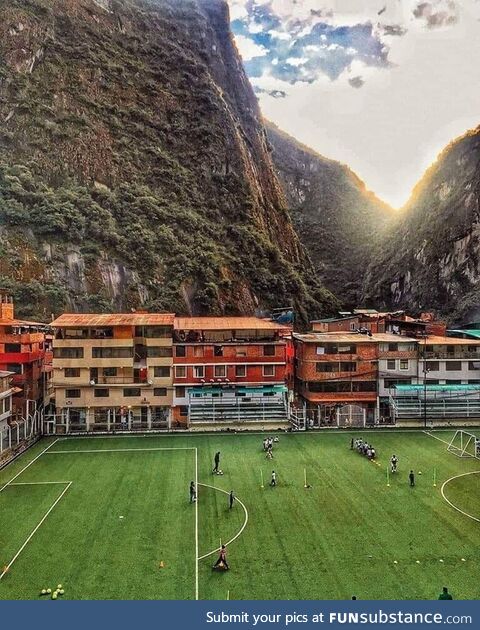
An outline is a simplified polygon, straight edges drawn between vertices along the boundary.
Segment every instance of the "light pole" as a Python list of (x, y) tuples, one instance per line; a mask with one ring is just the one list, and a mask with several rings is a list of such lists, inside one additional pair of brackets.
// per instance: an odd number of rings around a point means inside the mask
[(423, 410), (424, 428), (427, 429), (427, 375), (429, 371), (427, 367), (426, 358), (426, 339), (425, 339), (423, 348), (423, 373), (424, 393)]

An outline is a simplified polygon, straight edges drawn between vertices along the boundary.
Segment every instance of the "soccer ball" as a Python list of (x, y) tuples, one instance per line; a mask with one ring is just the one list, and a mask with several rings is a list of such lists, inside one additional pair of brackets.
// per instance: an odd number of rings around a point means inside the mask
[(52, 595), (52, 597), (51, 595), (52, 600), (56, 600), (58, 596), (57, 591), (55, 591)]
[(60, 583), (57, 587), (57, 589), (59, 592), (62, 588), (62, 586)]
[(47, 594), (51, 594), (52, 591), (51, 588), (48, 588), (46, 591)]
[(41, 591), (41, 595), (45, 595), (47, 594), (47, 590), (46, 589), (42, 589)]
[(64, 589), (60, 589), (59, 592), (60, 595), (63, 595), (64, 593)]

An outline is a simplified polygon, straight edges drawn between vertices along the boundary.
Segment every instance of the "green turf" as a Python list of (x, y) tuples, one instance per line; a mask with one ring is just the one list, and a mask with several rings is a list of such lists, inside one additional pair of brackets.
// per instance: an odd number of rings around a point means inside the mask
[[(379, 453), (379, 466), (349, 449), (350, 433), (333, 433), (280, 435), (273, 462), (265, 460), (259, 435), (202, 435), (68, 439), (57, 442), (49, 451), (78, 451), (73, 453), (45, 453), (20, 475), (14, 482), (67, 481), (73, 482), (0, 582), (0, 599), (36, 599), (41, 589), (64, 584), (66, 599), (194, 599), (196, 595), (196, 511), (198, 507), (198, 555), (202, 556), (235, 536), (245, 521), (245, 512), (239, 502), (229, 511), (227, 494), (200, 485), (198, 506), (189, 504), (188, 485), (195, 477), (195, 448), (198, 456), (198, 482), (234, 491), (248, 510), (248, 523), (242, 534), (229, 546), (230, 572), (218, 574), (211, 569), (215, 554), (197, 562), (199, 599), (345, 599), (354, 594), (363, 599), (432, 599), (446, 584), (456, 598), (479, 599), (477, 562), (480, 523), (452, 509), (441, 496), (443, 481), (462, 473), (480, 470), (480, 461), (458, 458), (446, 452), (446, 444), (421, 432), (377, 432), (368, 435)], [(7, 565), (64, 489), (66, 485), (10, 485), (0, 492), (0, 567)], [(470, 515), (480, 518), (479, 491), (480, 475), (471, 475), (452, 480), (445, 488), (447, 498)], [(0, 472), (0, 489), (51, 443), (44, 439), (14, 463)], [(400, 458), (399, 472), (387, 481), (386, 466), (392, 452)], [(213, 454), (220, 449), (223, 477), (211, 475)], [(416, 471), (417, 487), (409, 488), (407, 476), (411, 467)], [(272, 467), (278, 472), (278, 486), (272, 489), (268, 484)], [(80, 450), (131, 449), (135, 451), (85, 453)], [(304, 467), (311, 487), (304, 489)], [(435, 468), (437, 487), (432, 487)], [(440, 431), (436, 436), (448, 440)], [(261, 489), (261, 470), (265, 487)], [(172, 448), (176, 450), (139, 450)]]

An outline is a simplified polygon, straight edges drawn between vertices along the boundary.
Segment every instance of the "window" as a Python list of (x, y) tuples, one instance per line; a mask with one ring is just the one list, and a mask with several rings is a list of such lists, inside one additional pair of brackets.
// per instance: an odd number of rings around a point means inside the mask
[(348, 354), (352, 354), (356, 353), (356, 345), (342, 345), (338, 347), (338, 353), (340, 354), (344, 353)]
[(388, 346), (388, 351), (390, 352), (394, 352), (398, 351), (398, 343), (389, 343)]
[(440, 368), (440, 365), (438, 361), (427, 361), (426, 364), (426, 368), (428, 372), (438, 372)]
[(480, 384), (480, 379), (469, 379), (468, 382), (468, 384), (476, 385)]
[(218, 345), (214, 346), (214, 356), (217, 357), (222, 357), (223, 355), (223, 346), (219, 346)]
[(103, 368), (103, 376), (106, 377), (116, 377), (117, 375), (117, 368), (113, 367), (105, 367), (107, 368)]
[(6, 413), (10, 411), (11, 409), (11, 398), (10, 396), (3, 399), (4, 403), (4, 413)]
[(263, 369), (262, 370), (263, 376), (270, 377), (275, 376), (275, 366), (273, 365), (263, 365)]
[(5, 353), (20, 353), (21, 351), (21, 344), (11, 343), (5, 343)]
[(461, 371), (462, 367), (461, 361), (447, 361), (446, 364), (446, 371)]
[(66, 378), (76, 378), (80, 377), (80, 369), (78, 368), (65, 368), (64, 370), (64, 374)]
[(96, 388), (94, 391), (94, 397), (99, 398), (104, 398), (109, 397), (109, 389), (107, 388)]
[(186, 346), (182, 345), (177, 345), (179, 346), (175, 346), (175, 356), (178, 357), (186, 357)]
[(263, 347), (263, 352), (264, 356), (275, 356), (275, 346), (273, 345), (266, 345), (264, 346)]
[(123, 391), (123, 396), (126, 397), (137, 397), (141, 396), (141, 389), (132, 387), (130, 388), (124, 388)]
[(448, 380), (447, 378), (446, 383), (446, 385), (461, 385), (462, 383), (462, 381), (461, 380), (453, 379)]
[(387, 370), (395, 370), (396, 368), (396, 360), (392, 359), (388, 359), (390, 360), (387, 360)]
[(469, 361), (468, 368), (470, 370), (479, 370), (480, 368), (480, 362), (474, 361)]
[(397, 385), (410, 385), (411, 383), (411, 379), (384, 379), (384, 385), (385, 389), (390, 389), (396, 386)]
[(321, 346), (317, 346), (316, 349), (316, 353), (317, 355), (321, 355), (325, 354), (325, 347)]
[(167, 338), (172, 336), (172, 328), (168, 326), (137, 326), (135, 329), (135, 337), (154, 338)]
[(188, 416), (188, 406), (181, 406), (180, 409), (180, 416), (184, 417), (187, 416)]
[(81, 390), (79, 389), (66, 389), (65, 392), (65, 397), (68, 398), (80, 398), (81, 396)]
[(246, 366), (244, 365), (239, 365), (235, 366), (235, 376), (239, 378), (243, 378), (246, 377)]
[[(133, 347), (92, 347), (92, 358), (96, 358), (100, 359), (107, 358), (133, 358)], [(82, 358), (83, 356), (83, 348), (82, 351)]]
[(194, 372), (194, 378), (204, 378), (204, 366), (194, 366), (193, 370)]
[(403, 370), (408, 370), (409, 366), (409, 361), (405, 359), (400, 359), (400, 369)]
[(448, 345), (446, 348), (447, 354), (449, 354), (453, 355), (455, 352), (455, 347), (452, 345)]
[(167, 388), (154, 388), (153, 392), (155, 397), (163, 397), (167, 396)]
[(60, 348), (53, 348), (53, 357), (57, 359), (83, 359), (84, 355), (84, 349), (81, 347), (73, 347), (73, 348), (62, 347)]
[(168, 367), (154, 367), (154, 377), (157, 378), (169, 378), (170, 376), (170, 368)]
[(8, 372), (12, 372), (16, 374), (22, 374), (22, 365), (20, 364), (7, 364), (7, 370)]
[(175, 377), (178, 378), (186, 378), (186, 367), (184, 366), (176, 366), (175, 369)]
[(332, 372), (330, 373), (339, 372), (356, 372), (356, 362), (320, 362), (316, 364), (316, 371), (321, 373), (326, 372)]
[(146, 352), (146, 356), (152, 358), (161, 358), (172, 357), (172, 348), (167, 346), (147, 346)]
[(204, 347), (202, 346), (194, 346), (193, 349), (193, 353), (194, 357), (203, 357), (204, 355)]
[(216, 365), (214, 368), (214, 375), (215, 377), (224, 378), (226, 377), (226, 366), (224, 365)]
[(186, 388), (184, 387), (176, 387), (175, 390), (175, 396), (178, 398), (184, 398), (186, 394)]

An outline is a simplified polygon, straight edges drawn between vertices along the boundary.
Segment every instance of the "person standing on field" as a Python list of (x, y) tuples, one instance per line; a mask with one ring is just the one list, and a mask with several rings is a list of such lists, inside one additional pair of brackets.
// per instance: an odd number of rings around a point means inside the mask
[(275, 487), (276, 485), (276, 475), (275, 471), (272, 471), (270, 486)]
[(220, 453), (221, 452), (216, 452), (214, 458), (214, 464), (213, 473), (217, 473), (217, 475), (219, 471)]
[(235, 499), (234, 492), (232, 489), (229, 494), (229, 509), (232, 509), (233, 507), (234, 501)]
[(410, 470), (409, 477), (410, 488), (415, 486), (415, 476), (413, 470)]
[(196, 491), (195, 482), (193, 481), (191, 481), (190, 488), (190, 503), (192, 503), (196, 501)]
[(449, 592), (447, 587), (443, 587), (442, 593), (439, 595), (438, 600), (453, 600), (453, 598), (451, 594)]

